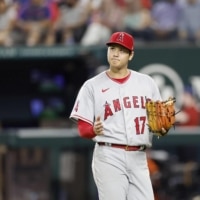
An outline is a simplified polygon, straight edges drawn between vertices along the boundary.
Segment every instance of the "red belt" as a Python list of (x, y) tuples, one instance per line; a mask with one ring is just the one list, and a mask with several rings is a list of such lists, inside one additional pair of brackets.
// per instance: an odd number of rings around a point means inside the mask
[(133, 146), (118, 144), (116, 144), (104, 142), (99, 142), (97, 143), (101, 146), (108, 146), (117, 148), (124, 149), (126, 151), (142, 151), (146, 149), (146, 146), (145, 145), (139, 146)]

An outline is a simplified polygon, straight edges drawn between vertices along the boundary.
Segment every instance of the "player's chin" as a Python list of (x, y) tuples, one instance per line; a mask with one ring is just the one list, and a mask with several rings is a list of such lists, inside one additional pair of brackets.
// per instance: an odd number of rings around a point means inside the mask
[(112, 62), (110, 63), (113, 68), (120, 69), (121, 68), (121, 64), (118, 62)]
[(112, 65), (119, 65), (120, 63), (120, 61), (116, 59), (112, 59), (111, 62)]

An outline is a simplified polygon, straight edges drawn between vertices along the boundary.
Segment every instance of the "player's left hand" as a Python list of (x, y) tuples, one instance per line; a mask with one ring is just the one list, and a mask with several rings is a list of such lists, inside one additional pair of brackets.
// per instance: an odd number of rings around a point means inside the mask
[(175, 105), (175, 99), (174, 97), (170, 97), (165, 101), (150, 101), (146, 102), (146, 106), (147, 112), (148, 122), (149, 130), (153, 133), (158, 136), (166, 136), (169, 130), (172, 126), (175, 126), (175, 114), (176, 116), (175, 108), (174, 103)]
[(101, 120), (100, 116), (98, 116), (95, 121), (94, 124), (93, 129), (95, 134), (98, 135), (102, 135), (103, 133), (103, 124)]

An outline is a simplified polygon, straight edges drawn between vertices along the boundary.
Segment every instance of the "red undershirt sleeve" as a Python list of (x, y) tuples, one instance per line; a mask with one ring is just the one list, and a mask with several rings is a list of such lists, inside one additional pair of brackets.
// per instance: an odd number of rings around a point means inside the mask
[(81, 137), (91, 139), (96, 136), (96, 135), (93, 130), (93, 126), (87, 122), (84, 121), (79, 119), (78, 122), (78, 128), (79, 134)]

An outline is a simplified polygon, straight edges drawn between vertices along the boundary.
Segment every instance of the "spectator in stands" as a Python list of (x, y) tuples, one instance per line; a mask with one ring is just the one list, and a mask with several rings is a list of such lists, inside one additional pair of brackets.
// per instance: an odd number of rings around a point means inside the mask
[(59, 1), (57, 0), (47, 0), (47, 4), (49, 7), (51, 16), (51, 20), (50, 24), (51, 22), (50, 28), (49, 35), (48, 39), (47, 44), (52, 44), (50, 45), (56, 44), (57, 40), (56, 42), (56, 24), (59, 19), (60, 15), (59, 10), (58, 4), (59, 6)]
[(153, 28), (156, 41), (157, 40), (168, 40), (177, 39), (177, 28), (179, 20), (180, 14), (180, 5), (175, 1), (177, 0), (160, 0), (162, 1), (157, 1), (157, 2), (153, 4), (152, 8)]
[[(143, 37), (148, 38), (149, 30), (145, 28), (149, 23), (149, 18), (151, 19), (150, 11), (149, 10), (151, 6), (151, 0), (108, 0), (93, 0), (92, 3), (91, 16), (89, 22), (88, 27), (82, 39), (81, 44), (84, 45), (91, 45), (103, 43), (109, 38), (112, 32), (124, 30), (131, 33), (136, 37)], [(138, 22), (138, 16), (140, 19)]]
[(111, 31), (113, 32), (117, 31), (121, 31), (122, 30), (123, 22), (123, 17), (126, 12), (126, 1), (128, 0), (109, 0), (111, 1), (102, 0), (103, 2), (103, 8), (102, 12), (103, 14), (104, 22), (109, 28), (110, 26)]
[[(177, 0), (178, 2), (179, 3), (183, 5), (187, 3), (187, 0)], [(200, 0), (198, 0), (196, 1), (200, 3)]]
[(104, 13), (106, 6), (105, 7), (106, 0), (100, 0), (99, 2), (98, 0), (98, 5), (95, 1), (91, 2), (91, 13), (90, 18), (86, 31), (83, 36), (80, 43), (82, 44), (80, 45), (91, 45), (104, 44), (109, 38), (112, 32), (111, 28), (109, 27), (105, 21), (104, 16), (105, 18)]
[(13, 44), (12, 33), (14, 29), (15, 23), (17, 17), (17, 13), (15, 7), (10, 4), (6, 3), (6, 1), (4, 0), (0, 0), (0, 45), (3, 46), (11, 46)]
[(123, 26), (124, 31), (129, 33), (135, 37), (137, 39), (148, 40), (148, 41), (153, 39), (152, 28), (151, 30), (152, 22), (151, 14), (150, 10), (143, 7), (141, 0), (133, 0), (135, 1), (130, 0), (126, 0), (126, 13), (124, 14), (123, 21)]
[(51, 9), (48, 4), (46, 0), (28, 0), (30, 1), (26, 1), (26, 3), (19, 4), (19, 12), (18, 19), (16, 25), (20, 32), (25, 35), (25, 44), (29, 46), (34, 46), (39, 44), (52, 45), (54, 42), (52, 30), (52, 20)]
[(187, 0), (185, 5), (183, 5), (181, 11), (181, 15), (180, 22), (178, 28), (179, 38), (182, 40), (186, 41), (195, 42), (200, 44), (200, 6), (200, 2), (197, 0)]
[(142, 4), (143, 8), (145, 8), (151, 10), (153, 2), (151, 1), (153, 0), (140, 0)]
[(103, 0), (104, 2), (104, 8), (103, 12), (104, 22), (110, 28), (112, 32), (121, 31), (122, 27), (122, 19), (125, 12), (126, 0), (114, 0), (106, 1), (108, 0)]
[(58, 20), (56, 23), (56, 29), (58, 41), (62, 43), (62, 44), (71, 45), (75, 44), (80, 43), (81, 40), (84, 34), (87, 27), (90, 14), (90, 6), (89, 1), (77, 0), (63, 0), (63, 4), (60, 4), (59, 9), (60, 15)]
[(179, 123), (177, 124), (180, 126), (199, 126), (200, 124), (200, 110), (197, 103), (196, 97), (193, 91), (192, 87), (188, 86), (184, 88), (186, 89), (185, 90), (183, 94), (182, 99), (183, 104), (182, 105), (181, 112), (177, 114), (176, 118)]

